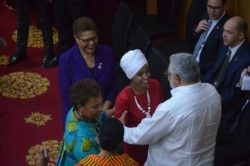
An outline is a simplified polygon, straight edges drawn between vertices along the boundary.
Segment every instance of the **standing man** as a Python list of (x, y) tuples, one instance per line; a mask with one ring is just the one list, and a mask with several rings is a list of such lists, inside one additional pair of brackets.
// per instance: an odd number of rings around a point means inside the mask
[(75, 41), (73, 37), (72, 28), (73, 22), (78, 18), (82, 16), (86, 16), (87, 14), (87, 1), (89, 0), (49, 0), (53, 2), (54, 8), (55, 21), (58, 33), (58, 42), (56, 51), (55, 56), (52, 60), (45, 64), (44, 63), (44, 67), (49, 68), (57, 65), (59, 61), (59, 57), (67, 50), (72, 47), (75, 43)]
[(223, 26), (227, 19), (228, 19), (227, 15), (225, 11), (225, 8), (227, 0), (207, 0), (207, 11), (204, 15), (203, 18), (194, 29), (193, 34), (194, 39), (198, 41), (197, 42), (194, 49), (193, 55), (199, 63), (200, 68), (201, 76), (205, 75), (210, 68), (212, 68), (212, 67), (215, 62), (217, 58), (219, 47), (223, 44), (222, 39)]
[[(215, 151), (215, 166), (230, 165), (237, 165), (246, 166), (250, 165), (250, 123), (249, 124), (250, 116), (250, 91), (248, 90), (245, 94), (243, 98), (232, 110), (231, 117), (226, 120), (224, 118), (220, 125), (217, 136), (217, 141)], [(246, 67), (241, 73), (240, 86), (242, 85), (242, 80), (244, 76), (250, 76), (250, 66)]]
[[(202, 78), (202, 82), (207, 82), (213, 84), (216, 88), (222, 99), (222, 112), (226, 112), (230, 111), (232, 107), (238, 103), (242, 97), (243, 93), (236, 90), (235, 86), (240, 78), (242, 70), (247, 67), (250, 63), (250, 47), (246, 40), (247, 28), (247, 23), (242, 17), (238, 16), (234, 16), (225, 22), (222, 38), (223, 38), (224, 46), (222, 46), (219, 52), (217, 60), (213, 68)], [(227, 66), (223, 64), (228, 63)]]
[[(170, 165), (183, 165), (187, 166), (200, 165), (213, 166), (214, 154), (215, 140), (220, 118), (221, 106), (220, 97), (215, 88), (209, 84), (200, 82), (200, 73), (198, 64), (192, 55), (187, 53), (178, 53), (170, 56), (170, 63), (166, 73), (172, 90), (171, 91), (172, 97), (159, 105), (152, 117), (143, 119), (137, 127), (130, 128), (125, 126), (125, 130), (124, 141), (130, 144), (146, 145), (149, 144), (148, 157), (144, 165), (145, 166), (150, 166), (155, 165), (159, 166)], [(120, 120), (124, 123), (126, 112), (125, 110)]]
[(41, 27), (45, 53), (42, 63), (43, 64), (47, 63), (52, 56), (53, 58), (53, 37), (52, 28), (49, 9), (49, 4), (47, 1), (43, 0), (16, 0), (16, 6), (18, 17), (17, 38), (16, 50), (14, 54), (8, 61), (7, 65), (10, 66), (15, 64), (24, 59), (26, 55), (27, 43), (28, 42), (29, 26), (30, 19), (32, 12), (32, 5), (34, 4), (36, 8), (36, 10), (39, 16), (39, 22)]

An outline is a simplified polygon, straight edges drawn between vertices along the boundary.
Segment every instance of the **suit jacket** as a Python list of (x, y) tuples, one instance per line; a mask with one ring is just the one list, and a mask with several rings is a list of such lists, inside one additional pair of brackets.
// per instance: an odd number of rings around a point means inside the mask
[(94, 75), (91, 71), (87, 65), (81, 54), (77, 44), (76, 44), (67, 51), (60, 57), (59, 62), (58, 74), (59, 84), (59, 88), (61, 95), (62, 99), (63, 115), (64, 120), (67, 114), (67, 113), (72, 106), (72, 104), (70, 101), (69, 91), (71, 86), (78, 81), (84, 79), (88, 78), (96, 81), (100, 85), (104, 101), (106, 100), (114, 102), (115, 98), (118, 93), (118, 81), (115, 64), (111, 48), (103, 45), (98, 45), (95, 52), (95, 62)]
[[(217, 58), (219, 48), (223, 45), (222, 36), (223, 28), (224, 24), (228, 18), (227, 14), (225, 14), (215, 26), (207, 38), (205, 43), (204, 44), (202, 51), (200, 55), (200, 59), (199, 63), (201, 74), (201, 75), (205, 75), (213, 66)], [(207, 14), (208, 13), (206, 13), (203, 18), (204, 19), (208, 20), (209, 18)], [(198, 35), (196, 40), (198, 41), (200, 35)]]
[[(250, 101), (246, 106), (245, 104), (247, 100), (250, 100), (250, 91), (248, 91), (243, 98), (237, 105), (235, 109), (232, 109), (232, 115), (230, 119), (223, 119), (221, 122), (217, 135), (217, 141), (215, 151), (215, 165), (228, 165), (234, 163), (238, 163), (248, 159), (249, 161), (250, 157), (250, 105)], [(234, 131), (235, 132), (229, 133), (229, 132), (232, 125), (237, 117), (238, 115), (240, 117), (239, 121), (237, 126)], [(241, 109), (244, 108), (243, 110)]]
[[(217, 90), (220, 95), (221, 95), (222, 101), (222, 111), (226, 111), (230, 110), (233, 106), (237, 104), (242, 97), (242, 91), (238, 91), (234, 88), (236, 84), (240, 78), (241, 73), (243, 69), (250, 65), (250, 48), (249, 44), (245, 41), (239, 48), (236, 52), (234, 56), (227, 67), (226, 71), (224, 73), (221, 78), (218, 82)], [(220, 50), (217, 60), (213, 68), (203, 77), (202, 78), (202, 82), (207, 82), (212, 83), (212, 82), (216, 76), (220, 69), (226, 56), (228, 50), (228, 46), (223, 46)]]

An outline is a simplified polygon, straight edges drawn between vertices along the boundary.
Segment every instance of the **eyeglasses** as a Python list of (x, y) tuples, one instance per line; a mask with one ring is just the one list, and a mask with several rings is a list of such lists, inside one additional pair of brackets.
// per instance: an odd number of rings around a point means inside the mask
[(81, 39), (78, 35), (77, 38), (82, 41), (85, 45), (90, 45), (88, 44), (92, 41), (93, 42), (97, 42), (98, 40), (98, 36), (97, 35), (92, 38), (84, 39)]
[(207, 5), (208, 10), (213, 10), (218, 11), (222, 9), (222, 7), (220, 6), (215, 6), (217, 7), (213, 6)]
[(167, 78), (168, 77), (173, 74), (171, 73), (166, 70), (165, 72), (164, 70), (164, 74)]

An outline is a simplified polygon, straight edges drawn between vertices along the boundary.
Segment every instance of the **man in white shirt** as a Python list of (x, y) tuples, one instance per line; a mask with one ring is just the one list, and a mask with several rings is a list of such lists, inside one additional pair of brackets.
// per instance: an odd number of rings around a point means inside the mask
[[(171, 91), (172, 97), (159, 105), (152, 117), (143, 119), (137, 127), (131, 128), (125, 126), (125, 130), (124, 141), (131, 144), (135, 144), (144, 145), (149, 144), (148, 157), (144, 165), (149, 166), (155, 165), (158, 166), (164, 166), (169, 165), (174, 166), (178, 165), (183, 166), (196, 166), (201, 165), (212, 166), (214, 158), (215, 139), (220, 119), (221, 105), (221, 99), (215, 88), (209, 84), (200, 82), (200, 73), (199, 66), (195, 59), (191, 54), (185, 53), (178, 53), (170, 56), (170, 63), (166, 73), (172, 90)], [(123, 123), (126, 116), (126, 110), (120, 119)]]

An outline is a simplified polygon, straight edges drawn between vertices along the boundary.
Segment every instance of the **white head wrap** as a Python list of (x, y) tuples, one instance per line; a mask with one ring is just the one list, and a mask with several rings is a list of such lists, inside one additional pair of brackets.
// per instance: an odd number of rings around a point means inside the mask
[(131, 50), (124, 54), (121, 59), (120, 61), (120, 65), (122, 69), (125, 73), (128, 79), (130, 79), (135, 76), (138, 71), (146, 64), (148, 64), (148, 63), (143, 53), (138, 49), (134, 49), (136, 50)]

